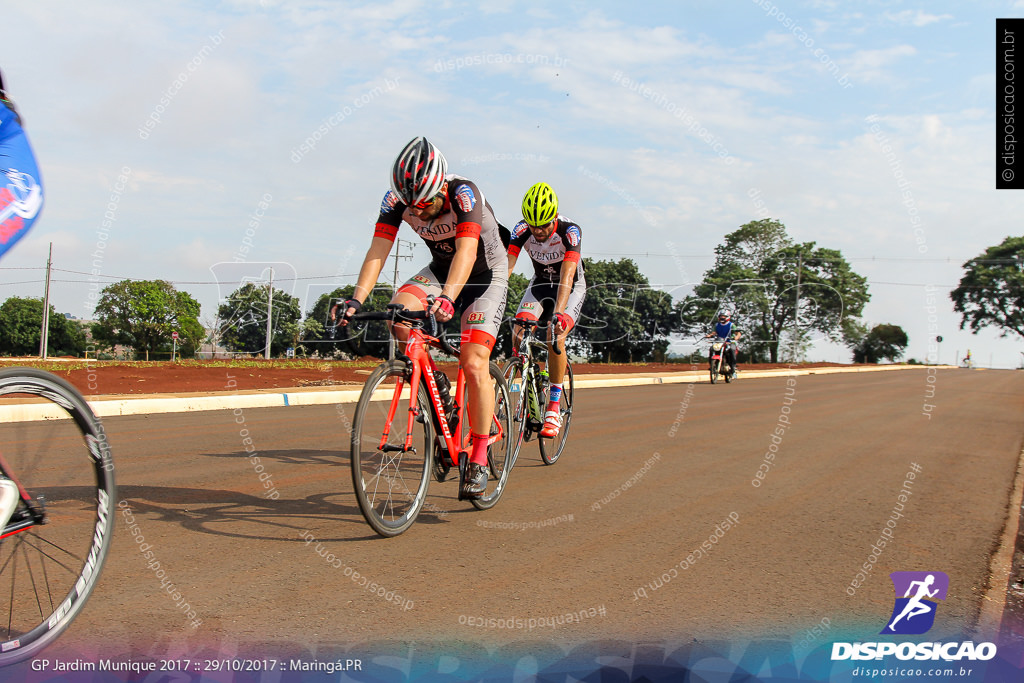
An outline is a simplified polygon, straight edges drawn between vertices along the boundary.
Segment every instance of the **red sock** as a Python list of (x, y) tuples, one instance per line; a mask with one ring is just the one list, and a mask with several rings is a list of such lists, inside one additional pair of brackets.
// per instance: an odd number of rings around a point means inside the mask
[(482, 465), (487, 465), (487, 453), (489, 434), (482, 435), (471, 433), (472, 449), (470, 455), (470, 462)]

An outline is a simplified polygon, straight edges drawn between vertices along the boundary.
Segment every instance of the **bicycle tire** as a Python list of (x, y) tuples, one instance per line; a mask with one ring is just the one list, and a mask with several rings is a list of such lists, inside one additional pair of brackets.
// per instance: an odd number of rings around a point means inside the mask
[[(528, 428), (529, 413), (528, 400), (528, 393), (526, 389), (526, 381), (533, 381), (526, 377), (525, 366), (521, 358), (515, 357), (507, 362), (502, 374), (507, 386), (513, 408), (511, 414), (513, 431), (515, 440), (513, 446), (514, 454), (517, 460)], [(494, 476), (498, 476), (498, 472), (491, 471)]]
[[(0, 637), (0, 668), (33, 656), (56, 640), (80, 613), (96, 585), (113, 540), (116, 487), (108, 440), (102, 425), (80, 393), (69, 382), (41, 370), (16, 368), (0, 371), (0, 396), (4, 411), (0, 421), (0, 476), (17, 481), (32, 500), (32, 505), (45, 514), (45, 524), (31, 523), (32, 513), (22, 498), (12, 516), (0, 533)], [(81, 439), (85, 446), (80, 451), (72, 445)]]
[(473, 506), (481, 510), (489, 509), (497, 503), (504, 491), (510, 474), (515, 462), (513, 423), (511, 417), (511, 412), (514, 407), (501, 369), (492, 360), (489, 364), (489, 373), (495, 384), (494, 420), (498, 422), (504, 436), (488, 447), (488, 461), (490, 472), (495, 475), (489, 478), (487, 488), (482, 496), (470, 499)]
[[(409, 389), (409, 369), (404, 361), (392, 360), (380, 364), (367, 379), (360, 396), (352, 423), (350, 460), (353, 485), (361, 512), (369, 525), (381, 536), (394, 537), (406, 531), (415, 521), (425, 502), (433, 461), (434, 435), (430, 400), (423, 385)], [(386, 446), (404, 444), (410, 398), (415, 392), (419, 414), (414, 418), (413, 429), (422, 428), (422, 438), (414, 433), (411, 451), (382, 451), (379, 447), (395, 387), (388, 380), (401, 377), (404, 381), (402, 391), (391, 425)], [(374, 399), (374, 392), (383, 388), (385, 396)]]
[(574, 390), (573, 372), (571, 362), (566, 359), (566, 371), (563, 381), (563, 389), (559, 407), (562, 419), (562, 423), (558, 436), (554, 439), (539, 438), (538, 442), (542, 461), (547, 465), (554, 465), (564, 450), (571, 422)]

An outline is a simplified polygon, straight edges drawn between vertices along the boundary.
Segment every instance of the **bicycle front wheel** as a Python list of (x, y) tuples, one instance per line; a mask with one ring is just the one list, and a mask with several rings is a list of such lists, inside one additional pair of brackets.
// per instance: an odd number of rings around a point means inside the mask
[(539, 443), (541, 458), (546, 465), (552, 465), (558, 460), (564, 449), (569, 431), (572, 415), (574, 387), (572, 366), (570, 361), (566, 360), (566, 371), (563, 380), (563, 388), (559, 406), (561, 418), (561, 426), (558, 434), (554, 439), (540, 438)]
[[(408, 366), (403, 361), (389, 361), (378, 366), (366, 381), (355, 411), (351, 437), (351, 468), (354, 488), (360, 509), (368, 524), (381, 536), (392, 537), (404, 532), (413, 524), (425, 501), (433, 457), (434, 435), (428, 395), (424, 386), (410, 387)], [(413, 412), (411, 448), (405, 449), (410, 407)]]
[[(525, 377), (525, 367), (521, 358), (514, 357), (506, 364), (503, 373), (509, 395), (510, 415), (512, 423), (513, 455), (517, 459), (526, 433), (529, 417), (528, 396), (525, 383), (533, 379)], [(500, 474), (492, 469), (491, 474), (496, 477)]]
[(518, 436), (512, 418), (515, 407), (501, 370), (494, 362), (490, 362), (489, 367), (490, 375), (494, 384), (494, 409), (490, 434), (493, 441), (488, 448), (488, 461), (491, 474), (487, 488), (482, 496), (470, 500), (477, 509), (489, 509), (497, 503), (504, 490), (515, 461), (515, 443)]
[(112, 542), (116, 494), (113, 465), (105, 432), (84, 398), (71, 384), (49, 373), (31, 369), (11, 369), (0, 372), (0, 484), (17, 494), (10, 497), (17, 502), (0, 535), (0, 667), (31, 657), (53, 642), (80, 612), (94, 588)]

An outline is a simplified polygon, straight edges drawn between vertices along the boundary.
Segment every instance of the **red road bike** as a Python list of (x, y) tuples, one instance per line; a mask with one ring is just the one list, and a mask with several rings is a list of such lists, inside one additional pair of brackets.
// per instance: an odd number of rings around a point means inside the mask
[[(459, 368), (453, 396), (438, 386), (438, 377), (448, 378), (439, 370), (430, 353), (431, 346), (458, 359), (459, 353), (436, 330), (434, 318), (425, 311), (409, 311), (399, 304), (390, 304), (384, 312), (355, 313), (352, 320), (383, 320), (410, 326), (405, 352), (379, 365), (367, 379), (356, 408), (351, 431), (351, 472), (359, 507), (368, 524), (379, 534), (388, 538), (401, 534), (413, 524), (425, 503), (430, 477), (444, 483), (452, 467), (458, 467), (460, 488), (468, 466), (470, 431), (465, 410), (466, 392), (463, 370)], [(515, 459), (511, 413), (512, 405), (502, 371), (491, 361), (489, 373), (494, 383), (495, 401), (488, 445), (489, 480), (484, 494), (469, 500), (477, 509), (494, 507), (504, 490)]]

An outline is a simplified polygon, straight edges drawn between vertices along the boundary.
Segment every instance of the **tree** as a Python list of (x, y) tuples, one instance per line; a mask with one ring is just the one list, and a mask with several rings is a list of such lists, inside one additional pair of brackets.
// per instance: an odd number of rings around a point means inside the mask
[(902, 356), (909, 342), (907, 334), (900, 326), (891, 324), (879, 324), (874, 327), (856, 344), (852, 346), (854, 363), (876, 363), (884, 359), (895, 361)]
[[(323, 339), (323, 332), (329, 325), (329, 311), (333, 305), (351, 298), (354, 292), (354, 285), (348, 285), (321, 295), (313, 307), (307, 314), (306, 320), (311, 323), (304, 337), (307, 349), (318, 351), (320, 356), (329, 356), (336, 352), (343, 352), (359, 356), (370, 356), (378, 358), (388, 358), (388, 347), (391, 336), (384, 321), (354, 322), (345, 328), (338, 328), (333, 341)], [(383, 311), (394, 296), (392, 286), (388, 283), (378, 283), (363, 304), (363, 310)], [(312, 325), (313, 321), (320, 325), (320, 332)]]
[(738, 329), (743, 331), (748, 362), (779, 361), (779, 344), (785, 332), (799, 331), (798, 346), (814, 340), (807, 334), (815, 332), (835, 342), (843, 336), (844, 322), (849, 316), (858, 317), (869, 298), (866, 279), (854, 272), (839, 251), (817, 247), (813, 241), (795, 245), (787, 235), (783, 223), (772, 219), (749, 222), (726, 236), (724, 242), (716, 247), (716, 261), (691, 296), (687, 297), (676, 308), (680, 328), (690, 334), (702, 333), (711, 327), (719, 310), (730, 308)]
[[(41, 332), (43, 316), (43, 301), (39, 298), (10, 297), (0, 305), (0, 354), (18, 356), (38, 355), (40, 350)], [(49, 328), (47, 338), (47, 355), (64, 356), (81, 356), (87, 346), (84, 331), (78, 322), (56, 312), (52, 304), (49, 309)]]
[(949, 294), (954, 304), (954, 311), (962, 315), (960, 330), (969, 325), (975, 335), (984, 327), (992, 326), (1001, 329), (1001, 337), (1014, 333), (1024, 337), (1024, 237), (1007, 237), (1000, 245), (990, 247), (981, 255), (964, 263), (965, 274), (961, 279), (958, 287)]
[(575, 338), (575, 350), (590, 356), (594, 361), (615, 362), (641, 362), (664, 357), (669, 345), (667, 335), (675, 331), (672, 298), (667, 293), (652, 289), (634, 261), (625, 257), (617, 261), (595, 261), (584, 258), (584, 270), (587, 283), (587, 291), (579, 320), (570, 339)]
[[(266, 285), (250, 282), (243, 285), (230, 294), (225, 302), (218, 306), (219, 332), (220, 343), (227, 348), (235, 351), (254, 352), (264, 351), (266, 347), (268, 294)], [(279, 289), (273, 289), (271, 311), (272, 316), (270, 354), (274, 356), (283, 354), (286, 348), (293, 345), (297, 336), (296, 327), (302, 315), (299, 299)]]
[(171, 283), (163, 280), (135, 281), (127, 280), (104, 287), (96, 307), (97, 322), (93, 327), (93, 335), (100, 343), (119, 344), (133, 348), (136, 355), (142, 354), (147, 361), (151, 352), (171, 349), (173, 331), (179, 333), (179, 347), (183, 355), (193, 355), (206, 334), (198, 321), (201, 306), (189, 293), (177, 291)]
[(793, 328), (795, 329), (785, 331), (780, 342), (779, 352), (781, 361), (787, 363), (803, 363), (807, 361), (807, 355), (812, 345), (811, 338), (811, 334), (806, 328)]

